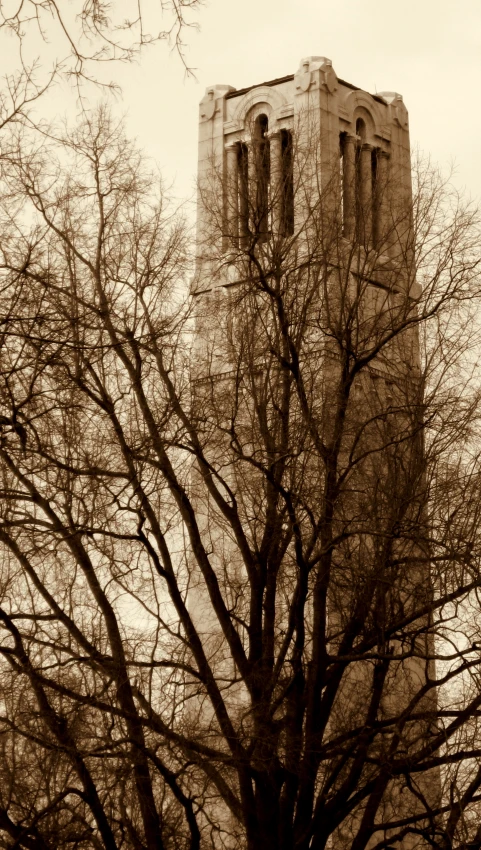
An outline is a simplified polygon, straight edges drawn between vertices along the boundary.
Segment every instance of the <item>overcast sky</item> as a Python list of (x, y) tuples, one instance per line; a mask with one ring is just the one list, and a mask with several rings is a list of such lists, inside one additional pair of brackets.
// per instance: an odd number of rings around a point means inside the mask
[[(410, 115), (411, 141), (444, 167), (454, 163), (456, 184), (481, 201), (481, 0), (295, 0), (208, 0), (198, 14), (200, 32), (187, 31), (187, 62), (196, 69), (196, 79), (185, 79), (179, 58), (162, 43), (145, 51), (138, 65), (108, 65), (107, 72), (124, 89), (120, 109), (126, 113), (128, 130), (159, 164), (169, 183), (175, 180), (175, 195), (180, 198), (192, 195), (196, 171), (198, 104), (206, 88), (219, 82), (240, 88), (296, 72), (302, 58), (313, 54), (330, 58), (339, 77), (369, 91), (393, 90), (402, 94)], [(54, 93), (54, 112), (63, 113), (70, 97), (58, 86)], [(2, 42), (0, 65), (5, 65), (8, 50)], [(143, 0), (144, 8), (157, 8), (158, 0)], [(129, 0), (113, 0), (112, 7), (119, 9)]]

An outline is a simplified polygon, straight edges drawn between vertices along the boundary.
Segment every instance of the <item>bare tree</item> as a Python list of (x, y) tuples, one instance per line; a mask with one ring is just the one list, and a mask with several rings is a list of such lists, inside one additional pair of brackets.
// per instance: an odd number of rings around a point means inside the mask
[(13, 35), (18, 45), (19, 66), (28, 74), (23, 57), (38, 46), (42, 46), (47, 56), (49, 42), (53, 41), (55, 45), (53, 57), (56, 72), (73, 76), (77, 81), (97, 79), (94, 69), (100, 63), (116, 61), (130, 61), (138, 55), (141, 49), (160, 41), (166, 41), (176, 50), (187, 72), (191, 73), (185, 59), (184, 35), (186, 30), (197, 25), (191, 14), (197, 12), (203, 0), (158, 0), (158, 2), (108, 3), (103, 0), (81, 0), (68, 8), (52, 0), (32, 0), (10, 3), (3, 0), (0, 6), (0, 29)]
[[(87, 108), (92, 85), (104, 91), (119, 91), (118, 83), (105, 77), (104, 69), (135, 60), (148, 47), (163, 41), (176, 53), (187, 76), (194, 74), (187, 60), (185, 36), (186, 30), (198, 28), (197, 13), (204, 0), (158, 0), (154, 2), (105, 2), (101, 0), (81, 0), (67, 5), (50, 0), (0, 0), (0, 36), (5, 49), (4, 75), (0, 91), (0, 130), (4, 130), (8, 125), (28, 123), (31, 127), (39, 123), (30, 107), (56, 83), (67, 80), (73, 84), (81, 107)], [(7, 140), (4, 133), (2, 140), (2, 152)]]
[[(346, 242), (337, 181), (317, 192), (298, 149), (294, 185), (282, 188), (282, 204), (260, 185), (243, 199), (244, 228), (234, 227), (215, 173), (203, 192), (211, 214), (202, 257), (214, 281), (234, 282), (196, 296), (192, 308), (184, 287), (191, 270), (184, 224), (165, 205), (162, 192), (118, 127), (103, 110), (62, 140), (22, 146), (4, 165), (1, 231), (1, 397), (2, 541), (0, 834), (5, 847), (176, 847), (321, 848), (330, 840), (336, 846), (388, 848), (401, 842), (459, 848), (479, 846), (479, 584), (479, 389), (476, 379), (479, 219), (425, 163), (418, 170), (414, 206), (387, 210), (382, 233)], [(289, 204), (291, 190), (304, 212), (294, 226)]]

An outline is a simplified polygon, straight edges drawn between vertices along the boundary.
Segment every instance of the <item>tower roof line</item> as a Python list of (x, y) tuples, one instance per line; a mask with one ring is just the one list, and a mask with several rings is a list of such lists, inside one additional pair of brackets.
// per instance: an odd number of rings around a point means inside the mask
[[(277, 78), (267, 81), (231, 91), (226, 94), (226, 99), (229, 99), (241, 96), (252, 90), (261, 86), (270, 86), (272, 87), (283, 83), (293, 81), (294, 77), (294, 74), (290, 74), (285, 76)], [(360, 87), (354, 85), (342, 79), (338, 78), (338, 82), (342, 85), (352, 90), (361, 91)], [(381, 96), (374, 94), (370, 95), (378, 102), (385, 104), (387, 102)]]

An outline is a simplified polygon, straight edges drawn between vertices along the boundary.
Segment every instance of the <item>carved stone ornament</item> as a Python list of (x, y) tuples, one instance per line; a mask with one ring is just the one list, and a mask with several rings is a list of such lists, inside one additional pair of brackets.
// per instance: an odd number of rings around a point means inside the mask
[(337, 89), (338, 83), (336, 74), (331, 65), (326, 65), (322, 67), (323, 77), (323, 83), (331, 95)]
[(401, 128), (406, 129), (408, 128), (408, 112), (405, 106), (401, 97), (399, 97), (391, 107), (393, 110), (395, 119)]
[(404, 104), (402, 96), (396, 92), (379, 92), (380, 96), (389, 104), (392, 117), (402, 129), (408, 129), (408, 112)]
[(311, 85), (312, 81), (312, 74), (310, 70), (306, 70), (306, 71), (298, 76), (297, 81), (297, 88), (301, 89), (302, 92), (307, 92)]
[(207, 97), (201, 102), (200, 111), (201, 117), (207, 120), (211, 120), (213, 118), (216, 111), (216, 103), (213, 90), (212, 90), (207, 93)]
[[(326, 57), (320, 56), (311, 56), (302, 60), (299, 70), (295, 76), (297, 89), (303, 92), (307, 92), (312, 85), (315, 85), (316, 79), (319, 79), (319, 84), (327, 89), (330, 94), (334, 93), (338, 86), (338, 82), (336, 74), (332, 66), (331, 60)], [(316, 72), (320, 72), (318, 77)]]

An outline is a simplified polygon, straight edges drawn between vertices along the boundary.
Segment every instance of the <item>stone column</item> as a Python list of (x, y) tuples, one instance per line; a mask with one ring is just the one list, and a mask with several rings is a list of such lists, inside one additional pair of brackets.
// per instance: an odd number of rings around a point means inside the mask
[(372, 239), (372, 157), (373, 145), (365, 143), (361, 145), (359, 169), (360, 217), (358, 232), (359, 232), (359, 241), (367, 247)]
[(284, 192), (283, 181), (282, 154), (282, 147), (281, 134), (280, 130), (276, 129), (268, 132), (270, 150), (270, 230), (275, 238), (282, 234)]
[[(244, 142), (247, 154), (247, 173), (248, 191), (249, 205), (255, 204), (257, 193), (257, 177), (255, 141), (253, 138), (249, 137), (244, 140)], [(251, 212), (249, 212), (249, 219), (251, 216)]]
[(239, 146), (238, 142), (229, 142), (225, 145), (226, 153), (226, 189), (225, 193), (226, 211), (227, 237), (229, 247), (238, 248), (239, 226), (239, 177), (238, 172), (239, 150)]
[(343, 198), (343, 234), (347, 240), (353, 240), (355, 236), (356, 224), (356, 137), (352, 135), (346, 135), (344, 140), (343, 159), (343, 184), (342, 188)]
[(246, 234), (255, 232), (256, 226), (257, 196), (257, 167), (256, 158), (255, 141), (252, 137), (244, 139), (247, 161), (247, 166), (246, 170), (247, 178), (247, 190), (246, 194), (247, 204), (246, 227), (247, 227)]

